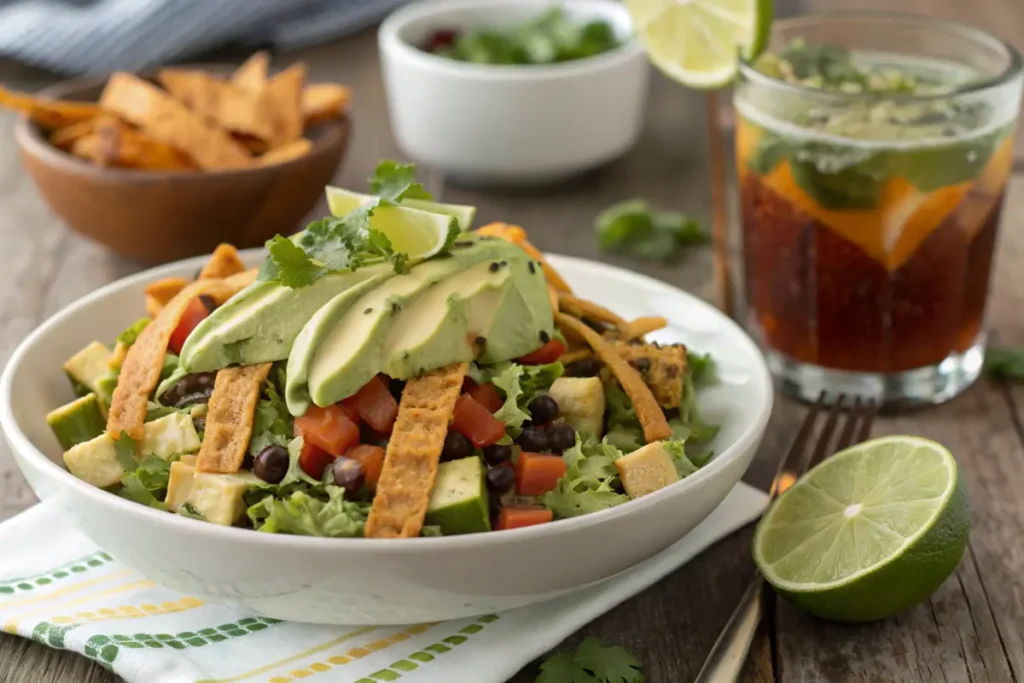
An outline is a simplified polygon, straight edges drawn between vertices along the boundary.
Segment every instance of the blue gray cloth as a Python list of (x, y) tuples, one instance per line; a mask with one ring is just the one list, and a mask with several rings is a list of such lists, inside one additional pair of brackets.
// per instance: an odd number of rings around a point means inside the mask
[(283, 50), (310, 45), (363, 29), (408, 0), (0, 0), (0, 55), (60, 73), (73, 74), (100, 73), (116, 70), (135, 70), (174, 61), (180, 61), (226, 45), (272, 45)]

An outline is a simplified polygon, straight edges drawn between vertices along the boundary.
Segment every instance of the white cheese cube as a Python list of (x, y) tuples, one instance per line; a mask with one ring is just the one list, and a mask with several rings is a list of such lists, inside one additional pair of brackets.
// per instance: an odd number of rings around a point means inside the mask
[(560, 417), (579, 432), (601, 438), (603, 434), (603, 423), (606, 404), (603, 384), (598, 377), (588, 377), (574, 378), (560, 377), (553, 383), (549, 392), (551, 397), (558, 404)]
[(105, 487), (120, 483), (122, 478), (123, 470), (116, 457), (114, 441), (105, 433), (93, 439), (76, 445), (64, 453), (64, 461), (69, 471), (77, 477), (97, 487)]
[(171, 464), (167, 493), (164, 503), (171, 512), (177, 512), (188, 499), (192, 492), (193, 482), (195, 456), (183, 456), (180, 460)]
[(200, 448), (200, 440), (189, 415), (178, 413), (172, 413), (161, 418), (145, 424), (144, 438), (138, 443), (137, 454), (139, 458), (151, 455), (166, 459), (176, 454), (191, 453), (197, 452)]
[(618, 459), (614, 463), (619, 473), (624, 489), (632, 500), (665, 487), (679, 480), (679, 476), (673, 459), (660, 442), (654, 442)]
[(223, 474), (198, 472), (192, 477), (191, 490), (187, 500), (208, 522), (228, 526), (234, 524), (244, 513), (246, 508), (242, 497), (250, 485), (261, 481), (251, 473)]

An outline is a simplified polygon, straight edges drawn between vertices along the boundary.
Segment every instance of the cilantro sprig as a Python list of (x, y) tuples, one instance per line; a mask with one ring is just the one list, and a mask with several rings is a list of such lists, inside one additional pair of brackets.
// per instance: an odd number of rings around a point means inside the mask
[(609, 207), (598, 216), (595, 223), (599, 246), (603, 250), (626, 254), (645, 260), (667, 263), (676, 260), (687, 247), (707, 242), (710, 238), (697, 221), (681, 213), (669, 211), (656, 211), (644, 200), (635, 199), (618, 203)]
[(293, 288), (309, 286), (326, 275), (388, 262), (398, 273), (408, 272), (408, 256), (396, 250), (387, 236), (371, 226), (371, 217), (378, 208), (396, 206), (401, 200), (409, 198), (431, 199), (432, 195), (415, 178), (415, 165), (383, 160), (369, 180), (371, 190), (376, 194), (374, 200), (340, 217), (329, 217), (313, 222), (295, 239), (277, 235), (266, 243), (269, 256), (260, 269), (258, 279), (264, 281), (274, 281)]
[(644, 683), (645, 679), (640, 661), (631, 653), (620, 646), (608, 646), (593, 637), (586, 637), (574, 653), (558, 653), (546, 660), (540, 667), (541, 672), (535, 683)]
[(1018, 380), (1024, 379), (1024, 348), (1018, 347), (989, 347), (986, 352), (984, 367), (986, 374), (991, 377)]

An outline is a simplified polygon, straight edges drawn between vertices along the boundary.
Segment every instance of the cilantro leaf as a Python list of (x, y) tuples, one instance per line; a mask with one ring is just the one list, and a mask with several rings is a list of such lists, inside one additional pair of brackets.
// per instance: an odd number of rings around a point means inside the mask
[(114, 443), (115, 458), (124, 471), (129, 472), (134, 471), (138, 466), (138, 461), (136, 457), (137, 448), (136, 443), (126, 432), (122, 430), (119, 437)]
[(984, 364), (984, 370), (988, 376), (997, 378), (1016, 379), (1024, 379), (1024, 348), (1016, 347), (991, 347), (987, 349)]
[(169, 481), (171, 462), (155, 456), (148, 456), (138, 463), (135, 469), (125, 472), (122, 478), (121, 496), (134, 502), (161, 510), (166, 510), (165, 506), (161, 501), (165, 496)]
[(310, 285), (325, 273), (323, 265), (317, 265), (305, 251), (290, 240), (280, 235), (277, 235), (266, 243), (266, 248), (270, 254), (259, 270), (258, 279), (263, 280), (279, 280), (284, 286), (296, 288)]
[(541, 672), (535, 683), (601, 683), (601, 681), (585, 670), (575, 660), (572, 654), (566, 653), (559, 653), (554, 655), (541, 664), (540, 668)]
[(574, 661), (584, 669), (594, 674), (599, 680), (605, 683), (643, 683), (644, 676), (641, 670), (642, 664), (635, 656), (620, 646), (607, 646), (597, 639), (592, 637), (587, 637), (582, 642), (573, 656)]
[(254, 417), (251, 442), (249, 448), (249, 453), (255, 456), (266, 447), (274, 444), (287, 445), (292, 431), (292, 418), (287, 408), (286, 403), (274, 383), (268, 380), (264, 385), (263, 396), (257, 405)]
[(629, 254), (645, 260), (668, 262), (675, 261), (686, 247), (708, 241), (708, 236), (697, 221), (679, 212), (655, 211), (646, 201), (635, 199), (616, 204), (608, 208), (597, 217), (596, 224), (599, 246), (603, 249)]
[(116, 339), (117, 343), (122, 344), (127, 347), (131, 347), (135, 342), (142, 331), (151, 321), (151, 318), (139, 318), (131, 325), (120, 333)]
[(403, 199), (424, 199), (429, 200), (433, 198), (420, 182), (416, 182), (416, 169), (414, 164), (403, 164), (390, 160), (386, 160), (379, 163), (369, 180), (371, 191), (385, 201), (396, 203)]
[(206, 521), (206, 517), (190, 502), (185, 502), (180, 507), (178, 511), (179, 515), (190, 518), (199, 520)]

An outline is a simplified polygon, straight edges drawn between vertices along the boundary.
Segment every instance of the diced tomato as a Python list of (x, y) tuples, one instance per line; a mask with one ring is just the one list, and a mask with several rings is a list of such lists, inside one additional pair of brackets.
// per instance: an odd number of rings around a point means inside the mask
[(485, 407), (472, 398), (469, 394), (461, 394), (456, 402), (453, 417), (453, 428), (468, 438), (477, 448), (481, 448), (492, 445), (505, 436), (505, 426)]
[(351, 405), (355, 407), (360, 417), (374, 430), (383, 434), (390, 434), (398, 413), (398, 403), (391, 394), (387, 385), (378, 375), (372, 379), (347, 401), (351, 401)]
[(171, 335), (168, 346), (173, 353), (180, 355), (183, 346), (187, 338), (203, 319), (209, 316), (209, 310), (197, 296), (188, 302), (177, 326)]
[(326, 408), (311, 406), (304, 415), (295, 420), (295, 434), (303, 436), (306, 442), (311, 443), (328, 452), (332, 456), (337, 457), (359, 442), (359, 428), (346, 415), (343, 409), (337, 405), (333, 405)]
[(561, 456), (521, 452), (515, 462), (516, 478), (516, 490), (519, 495), (528, 496), (540, 495), (556, 488), (557, 482), (567, 472), (567, 464)]
[(489, 410), (492, 414), (498, 411), (503, 405), (504, 401), (493, 383), (488, 382), (482, 385), (474, 385), (467, 390), (467, 393), (475, 400)]
[(345, 399), (338, 403), (340, 407), (351, 421), (357, 424), (361, 423), (361, 418), (353, 396)]
[(366, 484), (370, 489), (375, 489), (377, 483), (380, 477), (383, 466), (385, 454), (385, 450), (379, 446), (360, 444), (347, 451), (344, 455), (360, 462), (362, 466), (365, 478)]
[(299, 465), (306, 474), (315, 479), (320, 480), (325, 470), (334, 460), (334, 456), (308, 440), (304, 440), (299, 457)]
[(553, 514), (551, 510), (537, 507), (518, 507), (506, 506), (500, 510), (495, 527), (496, 530), (507, 530), (547, 523), (553, 521)]
[(518, 359), (521, 364), (530, 365), (540, 365), (554, 362), (566, 352), (566, 345), (560, 340), (552, 338), (537, 350), (525, 355)]

